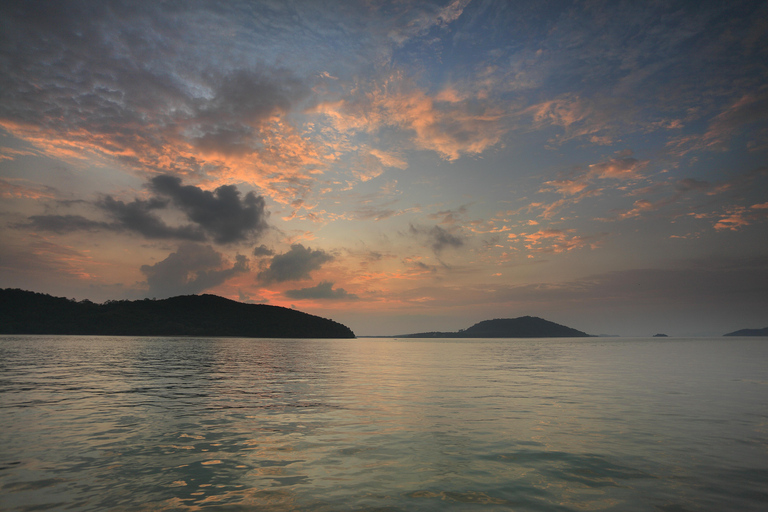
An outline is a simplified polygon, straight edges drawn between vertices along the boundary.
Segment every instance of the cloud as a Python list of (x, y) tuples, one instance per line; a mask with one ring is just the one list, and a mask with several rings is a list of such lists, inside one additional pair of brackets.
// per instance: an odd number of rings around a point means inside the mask
[[(694, 194), (703, 194), (707, 196), (714, 196), (728, 191), (743, 190), (753, 182), (766, 174), (766, 167), (760, 167), (748, 172), (737, 175), (731, 179), (715, 183), (691, 178), (686, 178), (659, 183), (629, 192), (627, 195), (632, 196), (660, 193), (665, 195), (655, 200), (644, 198), (636, 200), (631, 208), (614, 212), (611, 217), (596, 219), (601, 221), (622, 220), (637, 217), (649, 212), (653, 212), (681, 202), (686, 213), (690, 215), (690, 210), (696, 207), (683, 202)], [(760, 217), (756, 212), (749, 212), (745, 206), (734, 206), (729, 211), (714, 227), (718, 230), (728, 229), (735, 230), (752, 223)]]
[(597, 249), (601, 244), (608, 233), (603, 233), (585, 236), (573, 234), (575, 229), (564, 230), (554, 229), (544, 229), (536, 232), (518, 235), (510, 236), (510, 240), (514, 239), (524, 244), (525, 248), (532, 252), (547, 253), (562, 253), (584, 248)]
[[(454, 161), (464, 154), (479, 154), (498, 143), (507, 129), (502, 122), (505, 115), (504, 110), (487, 100), (472, 98), (454, 102), (442, 102), (414, 85), (400, 73), (395, 73), (382, 80), (372, 80), (366, 84), (357, 84), (342, 100), (319, 103), (311, 112), (323, 115), (338, 132), (345, 133), (363, 133), (376, 134), (388, 128), (399, 128), (402, 136), (417, 148), (434, 151), (443, 159)], [(379, 151), (375, 155), (383, 164), (403, 168), (406, 162)]]
[(543, 193), (552, 192), (559, 194), (562, 198), (550, 203), (538, 203), (532, 205), (542, 210), (540, 216), (546, 219), (550, 219), (565, 206), (576, 204), (584, 199), (601, 195), (613, 186), (605, 180), (625, 182), (640, 180), (642, 176), (641, 172), (649, 162), (639, 160), (630, 156), (632, 152), (624, 151), (615, 158), (589, 165), (586, 171), (573, 173), (569, 176), (544, 182), (539, 192)]
[(587, 171), (566, 178), (544, 182), (541, 192), (556, 192), (564, 196), (570, 196), (580, 194), (597, 180), (637, 180), (642, 178), (640, 171), (648, 165), (649, 161), (642, 161), (628, 156), (615, 158), (589, 166)]
[(83, 281), (93, 284), (98, 277), (99, 270), (103, 270), (104, 264), (94, 259), (88, 251), (81, 251), (73, 247), (52, 242), (40, 236), (33, 234), (30, 238), (30, 243), (22, 248), (11, 244), (0, 244), (0, 260), (5, 270), (12, 269), (9, 275), (4, 277), (8, 278), (19, 287), (27, 288), (34, 284), (40, 289), (59, 285), (61, 281), (59, 278)]
[(276, 282), (282, 282), (295, 280), (310, 279), (310, 273), (318, 269), (325, 263), (333, 260), (333, 256), (321, 250), (313, 250), (300, 244), (294, 244), (287, 253), (274, 256), (271, 261), (268, 268), (262, 271), (258, 275), (258, 280), (265, 284)]
[(586, 190), (572, 197), (565, 197), (551, 203), (531, 203), (530, 208), (537, 208), (542, 210), (540, 217), (546, 219), (550, 219), (556, 215), (564, 206), (575, 204), (586, 198), (598, 196), (602, 194), (603, 190), (602, 188)]
[(370, 154), (377, 158), (383, 166), (388, 167), (392, 167), (400, 169), (407, 169), (408, 165), (407, 162), (394, 153), (385, 151), (379, 149), (371, 148), (369, 150)]
[(464, 240), (439, 226), (435, 226), (427, 228), (410, 224), (410, 233), (414, 235), (426, 238), (427, 242), (431, 244), (433, 250), (437, 255), (447, 248), (458, 248), (464, 246)]
[(265, 210), (265, 200), (261, 197), (249, 191), (241, 202), (239, 190), (233, 185), (220, 186), (212, 192), (203, 190), (192, 185), (183, 186), (180, 178), (165, 175), (152, 178), (149, 188), (158, 194), (170, 197), (174, 204), (187, 214), (188, 218), (200, 226), (218, 243), (225, 244), (244, 240), (251, 236), (257, 237), (269, 227), (266, 221), (268, 214)]
[(150, 239), (176, 239), (196, 241), (203, 241), (206, 237), (200, 229), (190, 225), (175, 227), (168, 226), (161, 218), (152, 212), (163, 209), (167, 207), (167, 201), (158, 199), (142, 200), (137, 199), (129, 203), (114, 199), (110, 196), (106, 196), (95, 204), (115, 218), (116, 222), (107, 226), (113, 230), (118, 231), (126, 230), (136, 232)]
[(0, 127), (31, 144), (37, 153), (71, 161), (97, 156), (143, 172), (206, 176), (223, 184), (234, 179), (262, 186), (267, 194), (287, 200), (295, 194), (305, 194), (314, 179), (311, 172), (324, 164), (323, 149), (299, 134), (286, 116), (311, 93), (308, 85), (293, 72), (254, 57), (270, 47), (270, 37), (258, 31), (235, 45), (229, 32), (252, 28), (251, 21), (263, 28), (274, 20), (252, 10), (229, 5), (222, 9), (207, 1), (183, 10), (146, 3), (129, 6), (107, 0), (98, 6), (47, 4), (44, 9), (24, 3), (0, 10), (4, 28), (0, 64)]
[(48, 186), (31, 183), (27, 183), (27, 180), (17, 179), (10, 180), (4, 179), (0, 179), (0, 197), (7, 199), (15, 199), (19, 198), (32, 199), (54, 199), (58, 194), (58, 190), (52, 187)]
[(746, 132), (749, 137), (746, 143), (747, 147), (754, 150), (764, 149), (765, 121), (768, 117), (768, 92), (761, 90), (746, 93), (730, 104), (721, 109), (720, 113), (710, 119), (706, 131), (702, 134), (685, 134), (672, 138), (667, 144), (678, 157), (693, 151), (727, 151), (732, 140), (738, 135)]
[(754, 223), (768, 218), (768, 203), (753, 205), (749, 208), (741, 206), (734, 206), (726, 208), (726, 212), (720, 216), (719, 220), (713, 226), (715, 230), (720, 231), (726, 230), (737, 231), (744, 227), (748, 226)]
[(624, 180), (636, 180), (642, 177), (640, 172), (648, 163), (648, 161), (640, 161), (632, 157), (625, 157), (623, 158), (614, 158), (604, 162), (590, 165), (589, 168), (588, 176), (592, 178)]
[(333, 282), (323, 281), (316, 286), (300, 289), (288, 290), (284, 293), (286, 297), (293, 299), (310, 299), (333, 300), (358, 300), (359, 296), (347, 292), (342, 288), (333, 289)]
[(750, 93), (745, 95), (740, 98), (712, 120), (707, 131), (702, 138), (703, 143), (707, 149), (723, 149), (734, 135), (753, 125), (765, 122), (768, 117), (768, 92), (762, 91), (758, 94)]
[(428, 215), (427, 217), (433, 220), (439, 220), (439, 224), (449, 225), (453, 225), (460, 221), (466, 214), (468, 210), (467, 205), (463, 205), (456, 209), (440, 211), (436, 213)]
[(379, 205), (364, 205), (354, 210), (349, 211), (345, 214), (345, 218), (357, 220), (368, 220), (381, 221), (395, 216), (399, 216), (415, 212), (420, 210), (419, 206), (403, 209), (394, 209), (388, 207), (396, 204), (398, 200), (392, 200)]
[[(31, 216), (28, 223), (16, 224), (18, 228), (36, 229), (61, 233), (104, 230), (118, 232), (128, 231), (138, 233), (149, 239), (171, 239), (195, 241), (204, 241), (210, 238), (217, 243), (225, 244), (258, 238), (269, 227), (266, 220), (269, 214), (266, 210), (264, 198), (249, 191), (241, 201), (240, 193), (235, 186), (227, 185), (219, 187), (212, 192), (193, 186), (183, 186), (180, 178), (165, 175), (152, 178), (148, 188), (157, 195), (148, 199), (135, 199), (128, 203), (108, 195), (92, 204), (113, 218), (114, 222), (106, 222), (89, 219), (80, 215), (45, 215)], [(172, 206), (178, 207), (191, 223), (179, 226), (170, 226), (160, 217), (159, 212), (172, 211)]]
[(570, 126), (586, 119), (590, 113), (590, 109), (585, 102), (577, 97), (565, 97), (554, 100), (549, 100), (529, 107), (523, 112), (532, 115), (534, 122), (539, 125), (549, 123), (566, 128)]
[(106, 229), (115, 229), (117, 226), (113, 224), (91, 220), (79, 215), (38, 215), (29, 217), (29, 222), (17, 224), (15, 227), (34, 230), (47, 231), (62, 234), (77, 231), (96, 231)]
[(210, 246), (191, 243), (183, 243), (178, 248), (176, 252), (172, 253), (165, 259), (153, 265), (143, 265), (140, 269), (146, 276), (150, 296), (162, 298), (179, 295), (196, 294), (220, 284), (236, 274), (247, 272), (249, 268), (248, 259), (244, 256), (238, 255), (232, 267), (222, 268), (225, 263), (222, 255)]
[(270, 249), (263, 244), (259, 246), (254, 248), (253, 253), (254, 256), (259, 257), (266, 256), (270, 256), (274, 255), (274, 251)]
[(430, 3), (423, 3), (409, 4), (401, 15), (401, 22), (389, 28), (388, 35), (396, 44), (400, 45), (413, 38), (423, 35), (435, 26), (443, 27), (458, 19), (462, 14), (464, 9), (471, 0), (456, 0), (443, 7)]

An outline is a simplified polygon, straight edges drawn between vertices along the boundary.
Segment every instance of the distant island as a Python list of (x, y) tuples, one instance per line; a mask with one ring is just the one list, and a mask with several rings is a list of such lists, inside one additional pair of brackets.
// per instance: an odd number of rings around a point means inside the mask
[(591, 337), (587, 333), (549, 321), (537, 317), (525, 316), (511, 319), (497, 319), (482, 321), (466, 329), (455, 332), (429, 332), (401, 335), (396, 337), (409, 338), (537, 338), (560, 337)]
[(355, 338), (355, 334), (346, 326), (334, 321), (283, 307), (255, 304), (245, 304), (210, 294), (179, 296), (161, 300), (108, 301), (100, 305), (87, 300), (78, 301), (17, 289), (1, 289), (0, 294), (0, 334), (51, 334), (84, 335), (243, 337), (276, 338)]
[(743, 329), (735, 331), (730, 333), (724, 334), (724, 336), (768, 336), (768, 327), (760, 329)]
[(654, 335), (652, 336), (654, 337), (668, 337), (668, 335), (663, 333), (658, 333)]

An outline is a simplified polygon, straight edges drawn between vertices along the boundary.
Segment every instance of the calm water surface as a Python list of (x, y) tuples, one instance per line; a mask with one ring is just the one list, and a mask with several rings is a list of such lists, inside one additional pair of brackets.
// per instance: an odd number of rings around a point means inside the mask
[(48, 510), (265, 510), (356, 511), (361, 510), (678, 511), (766, 510), (768, 501), (768, 338), (682, 339), (394, 340), (302, 340), (21, 336), (0, 336), (0, 509), (11, 511)]

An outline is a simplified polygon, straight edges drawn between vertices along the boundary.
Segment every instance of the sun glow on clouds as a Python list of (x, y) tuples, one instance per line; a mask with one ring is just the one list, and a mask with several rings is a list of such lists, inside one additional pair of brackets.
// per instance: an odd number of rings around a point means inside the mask
[[(409, 142), (417, 148), (435, 151), (442, 159), (456, 160), (463, 154), (478, 154), (498, 143), (505, 130), (502, 121), (505, 112), (489, 104), (472, 103), (467, 99), (462, 99), (455, 90), (446, 90), (432, 97), (420, 89), (399, 72), (382, 80), (364, 84), (356, 83), (354, 88), (337, 101), (321, 103), (313, 111), (324, 115), (334, 129), (341, 133), (353, 133), (360, 132), (371, 134), (390, 128), (405, 130), (413, 135)], [(398, 158), (391, 166), (405, 169), (406, 163)]]
[[(690, 259), (712, 254), (761, 261), (768, 224), (766, 153), (768, 128), (765, 60), (768, 34), (760, 22), (768, 13), (758, 1), (731, 6), (639, 4), (629, 8), (611, 5), (507, 5), (460, 0), (378, 3), (290, 3), (282, 10), (263, 2), (199, 2), (180, 12), (163, 4), (141, 3), (132, 8), (107, 0), (85, 10), (78, 4), (59, 3), (42, 12), (30, 4), (0, 5), (0, 195), (3, 199), (0, 285), (29, 283), (96, 299), (210, 292), (233, 298), (349, 315), (358, 334), (388, 334), (365, 331), (366, 315), (425, 313), (423, 330), (436, 330), (428, 315), (476, 320), (517, 315), (528, 297), (544, 309), (525, 313), (545, 316), (600, 288), (583, 276), (633, 275), (632, 265), (664, 273), (666, 250)], [(726, 265), (711, 267), (718, 276), (730, 271)]]

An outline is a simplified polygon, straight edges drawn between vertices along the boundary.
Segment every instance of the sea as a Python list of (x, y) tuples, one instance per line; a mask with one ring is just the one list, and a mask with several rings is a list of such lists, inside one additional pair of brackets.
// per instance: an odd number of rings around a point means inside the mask
[(546, 511), (768, 511), (768, 338), (355, 339), (280, 339), (29, 336), (0, 336), (0, 510), (7, 511)]

